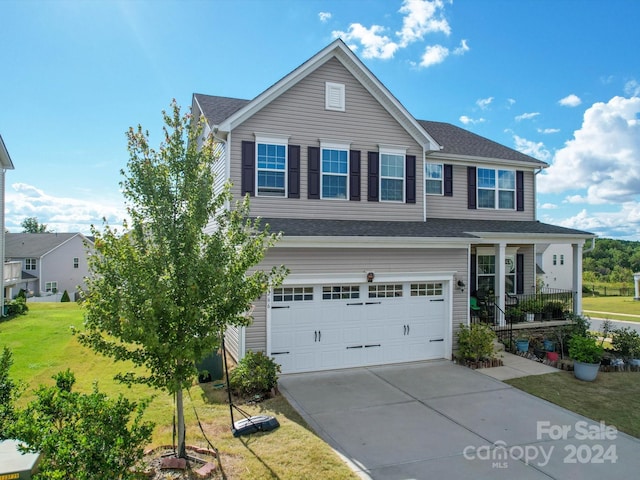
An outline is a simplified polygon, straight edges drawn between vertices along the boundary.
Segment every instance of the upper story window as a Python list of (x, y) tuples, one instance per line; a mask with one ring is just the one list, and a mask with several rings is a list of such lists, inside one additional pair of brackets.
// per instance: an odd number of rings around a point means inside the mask
[(325, 82), (325, 109), (328, 110), (341, 111), (345, 111), (345, 85), (331, 82)]
[(555, 253), (553, 256), (553, 265), (557, 265), (557, 256)]
[(74, 257), (73, 260), (73, 267), (74, 269), (78, 269), (79, 267), (79, 259), (78, 257)]
[(443, 195), (443, 165), (439, 164), (427, 163), (425, 170), (425, 193), (428, 195)]
[(348, 176), (349, 154), (349, 145), (325, 143), (321, 143), (321, 198), (326, 199), (348, 199)]
[(560, 265), (564, 265), (564, 256), (562, 253), (560, 256)]
[(36, 270), (37, 266), (37, 262), (36, 258), (26, 258), (25, 261), (25, 270)]
[(389, 201), (404, 202), (405, 198), (405, 150), (397, 149), (381, 148), (380, 153), (380, 201)]
[(477, 192), (478, 198), (478, 208), (501, 209), (515, 209), (516, 181), (515, 171), (509, 170), (496, 170), (492, 169), (478, 168), (477, 173), (477, 182), (478, 188)]
[(285, 197), (287, 187), (286, 183), (287, 161), (287, 138), (267, 137), (262, 137), (256, 136), (256, 146), (257, 196), (266, 196)]

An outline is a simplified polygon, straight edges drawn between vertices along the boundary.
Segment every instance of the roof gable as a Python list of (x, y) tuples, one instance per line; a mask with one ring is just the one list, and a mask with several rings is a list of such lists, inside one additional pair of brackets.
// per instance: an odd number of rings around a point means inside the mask
[[(333, 58), (337, 59), (415, 140), (427, 150), (439, 150), (440, 146), (429, 134), (347, 46), (342, 40), (338, 39), (329, 45), (252, 100), (242, 104), (243, 100), (220, 97), (209, 97), (198, 95), (194, 97), (208, 121), (210, 127), (223, 132), (229, 132), (284, 93), (294, 85)], [(213, 111), (213, 106), (220, 107), (220, 111)]]
[(0, 166), (5, 169), (14, 169), (14, 166), (5, 145), (1, 135), (0, 136)]

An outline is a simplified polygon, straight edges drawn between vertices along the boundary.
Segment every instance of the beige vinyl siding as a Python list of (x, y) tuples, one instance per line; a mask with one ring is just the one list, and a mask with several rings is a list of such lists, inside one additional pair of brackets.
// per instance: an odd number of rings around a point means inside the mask
[[(402, 127), (336, 59), (331, 59), (238, 127), (232, 131), (231, 160), (231, 177), (234, 183), (233, 196), (238, 199), (241, 189), (241, 141), (255, 141), (255, 133), (285, 135), (289, 136), (289, 144), (301, 146), (300, 177), (300, 199), (253, 197), (251, 203), (252, 215), (283, 217), (309, 218), (356, 219), (401, 221), (406, 220), (419, 221), (423, 219), (422, 196), (423, 192), (422, 149)], [(320, 147), (320, 140), (349, 143), (351, 150), (361, 151), (360, 201), (340, 200), (308, 200), (307, 175), (307, 146)], [(367, 201), (368, 151), (379, 151), (380, 144), (408, 147), (407, 155), (416, 155), (416, 204)], [(325, 110), (325, 81), (345, 84), (346, 96), (346, 112)]]
[[(366, 282), (366, 272), (372, 271), (377, 274), (386, 273), (405, 273), (456, 272), (456, 277), (466, 279), (468, 275), (467, 248), (449, 249), (332, 249), (280, 248), (276, 247), (269, 250), (266, 258), (260, 266), (266, 270), (272, 266), (284, 264), (290, 269), (290, 274), (317, 274), (327, 278), (337, 274), (362, 273), (362, 282)], [(266, 350), (266, 299), (256, 304), (253, 324), (246, 329), (246, 341), (247, 349), (256, 350)], [(453, 337), (455, 346), (459, 324), (468, 322), (468, 293), (458, 291), (453, 285)]]
[(426, 195), (426, 218), (447, 218), (493, 220), (523, 220), (528, 221), (535, 220), (535, 205), (534, 174), (530, 171), (524, 171), (524, 211), (492, 209), (468, 209), (467, 165), (453, 165), (453, 196)]
[(239, 327), (229, 326), (225, 332), (225, 347), (227, 352), (236, 362), (239, 361), (239, 346), (240, 338)]
[(215, 176), (214, 181), (214, 191), (217, 196), (222, 192), (223, 187), (227, 180), (226, 165), (227, 160), (226, 155), (226, 144), (221, 142), (216, 142), (214, 148), (214, 152), (217, 158), (213, 165), (213, 172)]

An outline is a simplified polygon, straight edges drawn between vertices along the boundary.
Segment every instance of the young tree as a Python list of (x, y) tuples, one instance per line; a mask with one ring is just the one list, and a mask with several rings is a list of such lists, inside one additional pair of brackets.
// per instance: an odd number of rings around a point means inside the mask
[(39, 224), (37, 217), (29, 217), (24, 219), (21, 225), (23, 228), (23, 233), (49, 233), (48, 226), (45, 224)]
[(252, 320), (247, 314), (253, 301), (282, 280), (287, 273), (285, 267), (273, 267), (268, 273), (255, 267), (279, 237), (249, 218), (248, 198), (229, 209), (231, 198), (229, 184), (216, 196), (212, 169), (216, 158), (212, 138), (203, 138), (201, 121), (182, 114), (174, 100), (170, 113), (164, 112), (164, 141), (158, 150), (150, 149), (148, 132), (131, 128), (128, 133), (129, 163), (121, 184), (131, 219), (131, 228), (126, 222), (122, 234), (105, 224), (103, 233), (94, 228), (96, 254), (90, 258), (91, 276), (87, 283), (85, 331), (79, 335), (79, 342), (117, 360), (128, 360), (144, 369), (119, 375), (120, 380), (147, 384), (175, 395), (178, 420), (178, 456), (186, 457), (182, 390), (190, 386), (197, 374), (196, 363), (219, 348), (222, 334), (228, 325), (245, 326)]

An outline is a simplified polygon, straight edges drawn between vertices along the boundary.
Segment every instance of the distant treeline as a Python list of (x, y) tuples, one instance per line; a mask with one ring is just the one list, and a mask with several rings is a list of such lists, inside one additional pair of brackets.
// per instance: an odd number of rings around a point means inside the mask
[(624, 284), (633, 284), (633, 273), (640, 272), (640, 241), (617, 240), (604, 238), (600, 238), (595, 240), (595, 248), (584, 254), (583, 265), (583, 283), (596, 282), (602, 282)]

